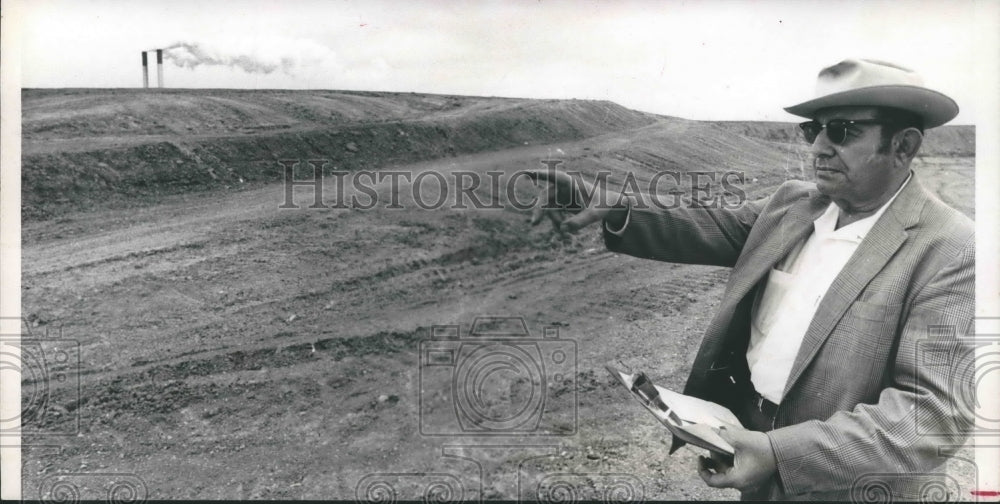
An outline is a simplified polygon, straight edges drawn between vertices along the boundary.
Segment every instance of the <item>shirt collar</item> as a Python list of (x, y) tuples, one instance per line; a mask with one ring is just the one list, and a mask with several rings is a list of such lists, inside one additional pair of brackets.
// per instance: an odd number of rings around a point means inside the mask
[(831, 202), (824, 213), (814, 221), (814, 231), (819, 237), (860, 243), (874, 226), (885, 211), (909, 182), (912, 177), (912, 172), (892, 197), (872, 215), (835, 230), (839, 214), (839, 208), (835, 203)]

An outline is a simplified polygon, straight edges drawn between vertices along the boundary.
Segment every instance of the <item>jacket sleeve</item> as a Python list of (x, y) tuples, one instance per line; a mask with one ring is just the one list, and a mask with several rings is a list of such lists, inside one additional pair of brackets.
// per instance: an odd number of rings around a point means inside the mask
[(975, 351), (968, 331), (973, 321), (975, 266), (973, 236), (956, 257), (934, 275), (916, 294), (901, 325), (898, 350), (888, 385), (881, 393), (876, 404), (860, 404), (851, 411), (837, 412), (825, 421), (813, 420), (772, 430), (768, 434), (778, 462), (778, 478), (788, 494), (849, 489), (859, 476), (880, 473), (903, 474), (925, 472), (942, 464), (937, 447), (944, 445), (962, 445), (972, 427), (972, 407), (969, 391), (974, 387)]
[[(675, 208), (654, 208), (638, 206), (634, 199), (630, 199), (627, 206), (613, 210), (603, 224), (605, 244), (609, 250), (641, 258), (680, 263), (713, 265), (732, 267), (738, 258), (752, 226), (770, 198), (746, 203), (737, 209), (714, 208), (685, 205)], [(623, 223), (624, 227), (617, 229)]]

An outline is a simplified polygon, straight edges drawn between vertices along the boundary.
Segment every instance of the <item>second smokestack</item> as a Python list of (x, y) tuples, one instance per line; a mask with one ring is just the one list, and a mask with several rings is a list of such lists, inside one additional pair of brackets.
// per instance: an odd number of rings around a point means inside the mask
[(158, 87), (161, 88), (163, 87), (163, 49), (157, 49), (156, 51), (157, 59), (157, 63)]
[(142, 50), (142, 61), (143, 83), (143, 88), (148, 88), (148, 73), (147, 52)]

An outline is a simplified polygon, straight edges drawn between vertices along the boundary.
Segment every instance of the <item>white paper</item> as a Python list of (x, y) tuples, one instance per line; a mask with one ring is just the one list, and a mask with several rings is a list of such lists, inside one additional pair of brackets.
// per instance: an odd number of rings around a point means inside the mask
[(702, 424), (716, 428), (727, 426), (742, 426), (736, 416), (728, 409), (720, 405), (694, 397), (685, 395), (654, 385), (658, 391), (663, 402), (683, 420), (693, 424)]

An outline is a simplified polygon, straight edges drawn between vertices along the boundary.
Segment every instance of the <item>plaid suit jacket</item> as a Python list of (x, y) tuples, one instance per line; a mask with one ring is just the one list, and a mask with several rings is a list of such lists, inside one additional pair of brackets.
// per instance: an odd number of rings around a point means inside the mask
[[(974, 222), (925, 191), (915, 174), (868, 234), (826, 293), (802, 341), (769, 437), (778, 461), (778, 476), (751, 496), (758, 498), (814, 498), (828, 500), (868, 499), (863, 492), (891, 492), (894, 499), (915, 499), (941, 488), (939, 446), (962, 445), (971, 427), (971, 406), (967, 404), (974, 371), (974, 350), (968, 336), (974, 314)], [(605, 241), (610, 250), (662, 261), (728, 266), (732, 269), (719, 309), (707, 328), (684, 392), (723, 404), (737, 411), (748, 398), (749, 374), (746, 361), (751, 303), (770, 269), (813, 230), (813, 223), (831, 202), (810, 183), (789, 180), (767, 199), (734, 210), (701, 208), (654, 209), (630, 208), (627, 227), (614, 234), (605, 229)]]

